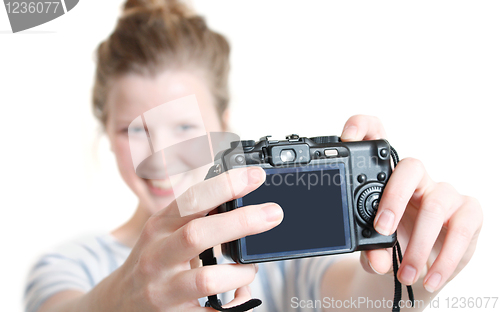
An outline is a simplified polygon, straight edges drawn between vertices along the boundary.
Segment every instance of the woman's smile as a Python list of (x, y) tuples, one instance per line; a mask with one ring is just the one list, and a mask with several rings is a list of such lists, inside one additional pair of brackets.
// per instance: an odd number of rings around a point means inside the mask
[(158, 196), (170, 196), (174, 194), (174, 188), (178, 186), (182, 181), (185, 175), (179, 174), (168, 178), (169, 179), (164, 179), (160, 180), (156, 179), (144, 179), (147, 185), (149, 190), (153, 195)]

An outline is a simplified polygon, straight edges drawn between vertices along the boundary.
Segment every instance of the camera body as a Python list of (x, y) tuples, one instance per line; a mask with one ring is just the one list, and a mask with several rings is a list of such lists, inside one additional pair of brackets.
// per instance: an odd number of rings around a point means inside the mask
[(251, 166), (260, 166), (266, 171), (266, 181), (256, 190), (247, 195), (219, 206), (218, 211), (222, 213), (244, 206), (272, 202), (278, 203), (284, 211), (284, 218), (281, 224), (266, 232), (245, 237), (222, 245), (223, 255), (238, 263), (253, 263), (346, 253), (362, 250), (393, 247), (397, 240), (396, 233), (385, 237), (374, 230), (373, 222), (384, 187), (391, 174), (391, 147), (387, 141), (379, 140), (352, 142), (341, 142), (338, 136), (330, 136), (306, 138), (295, 135), (288, 135), (285, 140), (271, 140), (269, 135), (256, 142), (251, 140), (231, 142), (231, 148), (216, 154), (214, 168), (216, 175), (235, 168)]

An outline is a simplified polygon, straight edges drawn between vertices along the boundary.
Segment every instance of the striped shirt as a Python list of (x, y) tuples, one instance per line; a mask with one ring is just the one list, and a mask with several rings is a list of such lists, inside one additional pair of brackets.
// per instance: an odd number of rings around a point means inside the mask
[[(45, 300), (57, 293), (66, 290), (79, 290), (85, 292), (89, 291), (103, 279), (124, 263), (130, 253), (131, 248), (122, 244), (109, 234), (104, 234), (96, 236), (89, 236), (61, 245), (52, 252), (41, 256), (29, 273), (25, 289), (24, 300), (25, 312), (36, 312)], [(320, 257), (264, 263), (259, 263), (259, 270), (250, 286), (253, 298), (258, 298), (262, 300), (263, 304), (253, 310), (259, 312), (289, 311), (292, 307), (295, 312), (320, 312), (320, 308), (302, 308), (291, 305), (294, 301), (320, 300), (320, 286), (322, 277), (327, 268), (334, 262), (335, 256)], [(226, 304), (233, 299), (234, 292), (227, 292), (218, 296)], [(230, 263), (226, 259), (220, 257), (217, 263)], [(204, 306), (206, 298), (199, 298), (200, 305)]]

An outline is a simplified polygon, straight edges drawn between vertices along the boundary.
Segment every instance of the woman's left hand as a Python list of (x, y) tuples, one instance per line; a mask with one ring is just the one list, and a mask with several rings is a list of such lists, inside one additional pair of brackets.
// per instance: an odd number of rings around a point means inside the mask
[[(410, 285), (422, 279), (424, 288), (430, 292), (437, 290), (459, 273), (473, 255), (482, 224), (483, 216), (481, 207), (475, 198), (459, 194), (450, 184), (432, 181), (420, 160), (412, 158), (406, 158), (401, 160), (395, 168), (384, 190), (374, 222), (375, 231), (387, 236), (398, 230), (398, 239), (405, 254), (397, 277), (403, 284)], [(346, 122), (341, 138), (343, 142), (352, 141), (383, 139), (387, 136), (379, 119), (371, 116), (355, 115)], [(367, 272), (385, 274), (392, 269), (392, 249), (362, 251), (361, 262)]]

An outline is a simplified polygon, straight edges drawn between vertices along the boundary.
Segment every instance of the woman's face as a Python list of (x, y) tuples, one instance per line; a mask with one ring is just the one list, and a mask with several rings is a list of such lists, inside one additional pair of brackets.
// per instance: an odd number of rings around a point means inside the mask
[[(178, 71), (166, 71), (154, 77), (147, 77), (136, 74), (130, 74), (122, 76), (114, 80), (108, 98), (108, 118), (106, 124), (106, 131), (109, 137), (112, 150), (116, 157), (120, 173), (125, 182), (139, 198), (139, 206), (146, 210), (147, 214), (152, 214), (166, 207), (178, 196), (190, 186), (198, 182), (202, 181), (211, 164), (193, 169), (192, 160), (185, 156), (189, 154), (178, 150), (167, 154), (163, 153), (161, 157), (166, 160), (167, 171), (171, 173), (176, 170), (176, 174), (166, 174), (167, 178), (148, 175), (148, 179), (142, 178), (143, 174), (136, 174), (130, 148), (137, 154), (142, 151), (135, 151), (138, 139), (150, 137), (149, 145), (167, 147), (187, 140), (205, 135), (209, 132), (218, 132), (223, 130), (214, 104), (214, 100), (207, 84), (202, 76), (189, 71)], [(198, 104), (195, 110), (193, 105), (182, 104), (178, 105), (164, 104), (191, 95), (195, 95)], [(165, 168), (160, 168), (158, 162), (153, 162), (149, 169), (165, 172)], [(141, 118), (148, 128), (146, 134), (142, 125)], [(153, 121), (148, 122), (148, 115)], [(162, 110), (161, 115), (156, 112)]]

